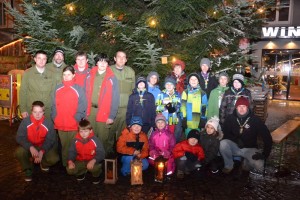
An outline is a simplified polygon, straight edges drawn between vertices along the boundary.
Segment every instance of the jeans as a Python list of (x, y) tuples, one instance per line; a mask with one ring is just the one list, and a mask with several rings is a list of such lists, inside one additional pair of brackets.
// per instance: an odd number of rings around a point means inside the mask
[(233, 157), (236, 156), (240, 156), (244, 158), (243, 164), (243, 168), (251, 170), (251, 169), (255, 169), (259, 171), (263, 171), (264, 165), (264, 160), (253, 160), (252, 157), (256, 152), (261, 152), (256, 148), (244, 148), (240, 149), (237, 145), (237, 144), (230, 140), (226, 139), (220, 141), (220, 152), (224, 160), (224, 168), (229, 169), (233, 169), (234, 162), (233, 161)]
[[(133, 158), (133, 156), (122, 156), (121, 159), (122, 166), (121, 168), (121, 172), (123, 176), (125, 176), (131, 173), (131, 161)], [(142, 170), (144, 170), (148, 169), (149, 163), (147, 159), (145, 158), (141, 160), (142, 162)]]

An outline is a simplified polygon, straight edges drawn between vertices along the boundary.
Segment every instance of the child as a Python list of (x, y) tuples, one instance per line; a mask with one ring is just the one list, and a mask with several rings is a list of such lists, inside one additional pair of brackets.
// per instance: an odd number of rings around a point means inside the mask
[(210, 98), (209, 97), (208, 107), (207, 118), (209, 119), (214, 116), (219, 116), (219, 110), (223, 96), (226, 90), (228, 89), (227, 84), (229, 81), (229, 77), (227, 73), (226, 72), (222, 72), (219, 76), (219, 86), (211, 91)]
[(176, 80), (176, 91), (178, 91), (180, 95), (184, 90), (186, 85), (185, 81), (186, 77), (186, 75), (184, 71), (185, 67), (185, 63), (184, 62), (180, 60), (176, 60), (172, 65), (173, 71), (172, 70), (172, 75)]
[(181, 111), (183, 116), (182, 125), (182, 126), (185, 130), (185, 134), (187, 135), (191, 129), (197, 129), (199, 130), (205, 126), (206, 120), (206, 112), (207, 104), (208, 102), (206, 93), (201, 89), (199, 84), (200, 80), (199, 76), (195, 73), (191, 73), (188, 77), (188, 84), (187, 88), (182, 94), (181, 100), (182, 102)]
[(147, 82), (145, 78), (143, 77), (139, 77), (136, 82), (136, 86), (132, 93), (129, 97), (127, 108), (126, 117), (126, 123), (129, 124), (132, 117), (133, 116), (141, 116), (143, 123), (142, 131), (147, 134), (151, 127), (155, 127), (155, 114), (156, 116), (155, 108), (156, 110), (154, 96), (146, 90), (147, 86)]
[(159, 74), (157, 72), (153, 71), (152, 71), (148, 74), (147, 78), (148, 86), (148, 93), (149, 91), (152, 95), (153, 93), (153, 95), (156, 100), (157, 96), (161, 93), (161, 91), (158, 84), (159, 78)]
[[(173, 134), (175, 133), (175, 125), (178, 124), (179, 120), (179, 114), (181, 103), (180, 95), (175, 89), (176, 81), (173, 77), (167, 76), (165, 79), (165, 89), (159, 94), (157, 99), (156, 100), (156, 105), (157, 105), (156, 109), (157, 113), (161, 113), (166, 117), (169, 127), (170, 132)], [(177, 134), (175, 135), (176, 141), (179, 141), (181, 135)]]
[(141, 131), (143, 125), (142, 118), (138, 116), (133, 116), (130, 121), (129, 128), (125, 128), (122, 132), (117, 142), (117, 152), (121, 154), (122, 154), (121, 159), (122, 166), (121, 169), (121, 174), (124, 176), (128, 175), (131, 173), (130, 162), (135, 158), (141, 159), (143, 165), (142, 169), (145, 170), (148, 168), (149, 164), (146, 158), (148, 155), (149, 147), (147, 135), (143, 132)]
[(205, 130), (203, 134), (200, 134), (200, 143), (204, 150), (205, 153), (204, 166), (205, 164), (212, 173), (217, 173), (222, 167), (220, 163), (222, 162), (222, 157), (218, 156), (220, 141), (223, 137), (223, 136), (222, 132), (218, 132), (219, 128), (219, 121), (218, 117), (215, 116), (210, 119), (207, 122), (205, 126)]
[(156, 126), (156, 130), (151, 134), (149, 141), (149, 146), (150, 152), (149, 163), (154, 166), (154, 161), (157, 157), (162, 156), (167, 159), (168, 159), (167, 174), (169, 175), (174, 173), (175, 169), (174, 159), (172, 153), (172, 151), (176, 143), (174, 135), (170, 133), (168, 129), (166, 119), (162, 114), (158, 114), (155, 119)]
[(16, 156), (18, 160), (21, 164), (22, 169), (25, 174), (25, 181), (32, 181), (33, 162), (40, 165), (41, 170), (47, 172), (49, 171), (49, 167), (53, 165), (59, 161), (59, 156), (57, 150), (57, 143), (56, 136), (53, 125), (52, 121), (45, 119), (44, 114), (45, 107), (43, 102), (39, 101), (32, 102), (32, 112), (30, 116), (23, 119), (18, 129), (16, 139), (17, 143), (21, 145), (17, 148), (16, 152)]
[(66, 168), (68, 174), (76, 176), (78, 181), (84, 180), (87, 171), (91, 172), (93, 177), (93, 184), (98, 184), (100, 181), (100, 175), (102, 171), (102, 167), (101, 163), (105, 156), (105, 152), (101, 142), (99, 140), (94, 134), (91, 125), (89, 121), (84, 119), (79, 122), (78, 127), (79, 131), (75, 136), (71, 144), (69, 149), (68, 160), (68, 164)]
[(188, 174), (192, 171), (200, 167), (201, 167), (201, 162), (204, 160), (205, 156), (203, 149), (198, 142), (200, 134), (199, 130), (194, 129), (189, 132), (187, 139), (175, 145), (174, 149), (173, 150), (173, 155), (176, 162), (177, 170), (177, 177), (180, 178), (184, 178), (184, 174)]

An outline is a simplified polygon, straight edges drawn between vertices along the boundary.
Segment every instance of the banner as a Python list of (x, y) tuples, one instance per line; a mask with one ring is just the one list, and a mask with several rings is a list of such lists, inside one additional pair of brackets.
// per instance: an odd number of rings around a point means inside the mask
[(12, 76), (10, 75), (0, 75), (0, 106), (3, 107), (9, 108), (11, 107), (12, 95)]

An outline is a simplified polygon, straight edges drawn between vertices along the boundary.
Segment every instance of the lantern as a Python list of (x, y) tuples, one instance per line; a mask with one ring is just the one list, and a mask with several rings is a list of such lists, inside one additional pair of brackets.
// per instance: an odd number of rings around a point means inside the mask
[(133, 159), (131, 162), (131, 185), (141, 185), (143, 184), (142, 175), (142, 163), (140, 159)]
[(166, 56), (162, 56), (161, 59), (162, 64), (167, 64), (168, 62), (168, 57)]
[(165, 181), (165, 177), (167, 170), (167, 161), (169, 161), (162, 156), (160, 156), (156, 158), (154, 162), (155, 172), (155, 181), (158, 182), (163, 183)]
[(115, 184), (118, 178), (117, 175), (117, 159), (105, 159), (105, 178), (104, 183), (109, 184)]

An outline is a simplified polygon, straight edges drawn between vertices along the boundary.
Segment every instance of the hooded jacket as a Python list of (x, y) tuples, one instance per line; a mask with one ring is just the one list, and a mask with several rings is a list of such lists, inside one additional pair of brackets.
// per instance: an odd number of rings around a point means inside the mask
[(226, 90), (228, 89), (228, 87), (224, 87), (218, 86), (218, 87), (212, 90), (210, 94), (210, 97), (208, 103), (207, 115), (207, 119), (209, 119), (214, 116), (220, 117), (219, 116), (219, 110), (221, 105), (222, 99)]
[(188, 143), (188, 140), (185, 140), (181, 142), (177, 144), (176, 144), (172, 152), (175, 159), (184, 156), (186, 152), (188, 152), (193, 153), (196, 157), (197, 155), (198, 160), (200, 161), (204, 160), (205, 156), (203, 148), (197, 143), (196, 145), (192, 146)]
[(83, 71), (79, 71), (78, 66), (76, 63), (74, 66), (75, 72), (74, 83), (78, 84), (80, 86), (84, 89), (86, 88), (87, 81), (89, 80), (90, 76), (90, 70), (88, 64), (86, 64), (85, 69)]

